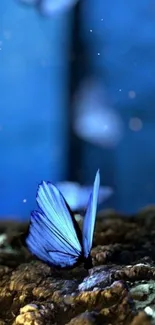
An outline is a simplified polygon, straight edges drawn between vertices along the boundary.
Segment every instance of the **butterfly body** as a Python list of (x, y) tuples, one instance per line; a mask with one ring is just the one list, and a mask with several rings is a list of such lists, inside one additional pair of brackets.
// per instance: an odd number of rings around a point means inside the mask
[(31, 219), (28, 237), (26, 240), (27, 245), (30, 251), (40, 259), (50, 265), (60, 268), (71, 268), (82, 262), (83, 262), (86, 269), (92, 268), (92, 262), (90, 254), (90, 249), (91, 251), (95, 223), (98, 195), (100, 179), (98, 170), (95, 180), (93, 190), (90, 196), (84, 219), (82, 232), (71, 210), (62, 194), (60, 192), (52, 183), (43, 181), (39, 186), (36, 198), (40, 211), (33, 211), (31, 215)]

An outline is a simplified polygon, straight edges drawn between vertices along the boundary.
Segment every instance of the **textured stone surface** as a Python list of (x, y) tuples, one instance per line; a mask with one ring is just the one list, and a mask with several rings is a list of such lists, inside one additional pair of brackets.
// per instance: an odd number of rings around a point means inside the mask
[(107, 211), (101, 212), (97, 220), (96, 229), (94, 239), (94, 245), (92, 252), (94, 267), (88, 272), (85, 271), (82, 265), (72, 270), (64, 271), (50, 267), (32, 257), (23, 245), (23, 240), (27, 229), (27, 225), (20, 225), (13, 222), (0, 224), (0, 325), (104, 325), (155, 325), (155, 207), (147, 207), (141, 211), (135, 216), (129, 217), (119, 216), (113, 211)]

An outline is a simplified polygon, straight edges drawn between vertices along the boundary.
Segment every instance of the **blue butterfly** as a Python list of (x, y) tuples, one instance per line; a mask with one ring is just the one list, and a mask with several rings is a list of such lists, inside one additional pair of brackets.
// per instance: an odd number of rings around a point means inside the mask
[(88, 269), (92, 267), (92, 260), (90, 255), (90, 251), (92, 247), (93, 236), (94, 230), (97, 206), (98, 196), (100, 180), (99, 170), (96, 175), (92, 192), (90, 195), (84, 219), (82, 233), (77, 222), (75, 219), (71, 210), (60, 191), (51, 183), (43, 181), (39, 186), (36, 199), (39, 207), (41, 211), (32, 211), (28, 237), (25, 239), (29, 250), (36, 256), (48, 264), (57, 267), (66, 268), (73, 267), (82, 262), (84, 263), (84, 267)]

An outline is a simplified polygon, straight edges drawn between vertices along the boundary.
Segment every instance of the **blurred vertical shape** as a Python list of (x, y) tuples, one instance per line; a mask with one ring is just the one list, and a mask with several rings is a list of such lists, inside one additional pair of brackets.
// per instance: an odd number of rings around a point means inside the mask
[(24, 218), (28, 217), (31, 209), (34, 208), (37, 185), (42, 179), (54, 182), (61, 181), (67, 177), (68, 132), (68, 115), (67, 111), (68, 101), (67, 95), (68, 79), (68, 69), (67, 60), (70, 35), (69, 32), (70, 19), (69, 15), (60, 15), (51, 19), (45, 19), (40, 16), (36, 10), (22, 6), (11, 0), (1, 0), (0, 3), (0, 75), (0, 148), (1, 152), (0, 163), (0, 216), (12, 216)]
[[(101, 180), (103, 185), (109, 185), (113, 187), (113, 176), (114, 172), (113, 159), (113, 152), (107, 148), (103, 148), (101, 149), (92, 144), (85, 141), (86, 137), (82, 136), (78, 138), (78, 136), (87, 131), (82, 129), (82, 125), (80, 119), (83, 119), (80, 108), (81, 104), (89, 120), (89, 99), (87, 95), (92, 92), (92, 86), (91, 81), (96, 85), (95, 81), (101, 78), (101, 88), (105, 75), (105, 71), (101, 68), (101, 75), (94, 67), (94, 62), (92, 59), (92, 54), (94, 50), (95, 38), (90, 47), (88, 40), (90, 32), (89, 27), (89, 15), (91, 14), (90, 10), (89, 1), (80, 1), (75, 9), (75, 18), (73, 40), (73, 49), (72, 76), (71, 89), (73, 109), (72, 118), (72, 131), (71, 162), (73, 154), (75, 158), (74, 168), (76, 164), (76, 172), (72, 173), (72, 180), (77, 180), (81, 182), (82, 185), (93, 181), (93, 175), (99, 167), (101, 170)], [(112, 204), (113, 198), (106, 205), (104, 202), (104, 207)], [(80, 123), (81, 125), (81, 131), (77, 132), (77, 123), (80, 130)], [(96, 106), (94, 106), (94, 114), (95, 116)], [(103, 93), (104, 91), (104, 82), (103, 84)], [(79, 117), (79, 124), (77, 118), (77, 117)], [(87, 87), (88, 92), (85, 91)], [(82, 98), (83, 102), (80, 102)]]
[[(81, 36), (84, 40), (88, 50), (93, 73), (100, 76), (104, 88), (106, 84), (107, 94), (113, 102), (113, 106), (120, 114), (124, 122), (125, 128), (122, 140), (114, 150), (114, 178), (117, 186), (115, 198), (115, 208), (131, 213), (147, 204), (155, 202), (155, 144), (154, 140), (155, 136), (155, 68), (155, 2), (143, 0), (139, 2), (132, 0), (128, 1), (120, 0), (117, 2), (113, 0), (108, 1), (96, 0), (86, 0), (81, 2), (81, 26), (82, 24)], [(95, 157), (95, 153), (88, 148), (84, 157), (85, 166), (94, 165)], [(96, 159), (99, 163), (99, 157), (104, 159), (101, 149)]]
[(79, 13), (80, 9), (81, 1), (79, 1), (74, 8), (73, 13), (73, 24), (72, 33), (71, 52), (70, 76), (71, 74), (70, 82), (70, 108), (71, 106), (70, 115), (70, 150), (69, 155), (70, 159), (69, 160), (70, 164), (69, 166), (70, 178), (72, 181), (79, 180), (80, 172), (81, 174), (83, 151), (82, 142), (76, 135), (73, 128), (74, 112), (74, 97), (81, 81), (86, 75), (88, 71), (89, 67), (88, 57), (86, 54), (86, 49), (84, 45), (80, 36), (80, 30), (81, 18)]

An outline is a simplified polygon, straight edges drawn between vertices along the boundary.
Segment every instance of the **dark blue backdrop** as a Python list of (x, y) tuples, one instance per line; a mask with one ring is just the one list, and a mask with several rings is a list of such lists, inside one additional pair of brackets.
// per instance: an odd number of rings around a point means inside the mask
[[(78, 151), (76, 151), (77, 146), (72, 145), (71, 158), (69, 162), (69, 109), (69, 55), (71, 38), (70, 36), (73, 25), (73, 12), (63, 13), (47, 19), (40, 16), (35, 9), (28, 9), (11, 0), (0, 0), (0, 7), (0, 123), (0, 215), (20, 216), (25, 219), (34, 206), (36, 188), (41, 179), (51, 180), (55, 183), (66, 179), (79, 180), (84, 183), (92, 183), (97, 167), (101, 168), (102, 184), (113, 186), (115, 190), (114, 197), (106, 204), (121, 210), (131, 213), (144, 205), (155, 201), (155, 61), (155, 5), (152, 0), (148, 1), (144, 0), (138, 2), (131, 0), (127, 2), (122, 0), (117, 1), (83, 0), (80, 5), (80, 23), (79, 27), (81, 38), (86, 47), (91, 69), (91, 74), (99, 75), (113, 103), (113, 107), (120, 112), (125, 126), (124, 136), (118, 146), (113, 149), (104, 150), (86, 142), (79, 140)], [(139, 132), (132, 131), (129, 127), (129, 119), (136, 116), (141, 119), (143, 127)], [(131, 90), (137, 95), (131, 99), (128, 95)], [(72, 166), (72, 174), (68, 166)], [(100, 56), (96, 55), (100, 51)]]
[[(83, 171), (87, 165), (90, 174), (94, 169), (98, 161), (106, 163), (102, 173), (107, 178), (113, 177), (113, 183), (116, 190), (112, 203), (117, 209), (129, 212), (135, 211), (139, 208), (147, 204), (155, 202), (155, 98), (155, 4), (153, 0), (148, 1), (144, 0), (138, 2), (133, 0), (127, 2), (122, 0), (116, 1), (86, 0), (81, 2), (82, 32), (81, 34), (87, 44), (91, 61), (92, 70), (97, 73), (102, 77), (103, 83), (107, 85), (109, 96), (113, 101), (115, 109), (119, 111), (123, 119), (125, 128), (123, 138), (119, 145), (108, 156), (106, 152), (95, 150), (87, 145), (83, 155)], [(139, 132), (133, 132), (129, 127), (129, 120), (133, 117), (137, 117), (142, 121), (143, 127)], [(134, 98), (129, 98), (128, 93), (133, 90), (136, 95)], [(97, 52), (100, 52), (100, 56), (96, 56)], [(90, 29), (93, 31), (89, 34)]]

